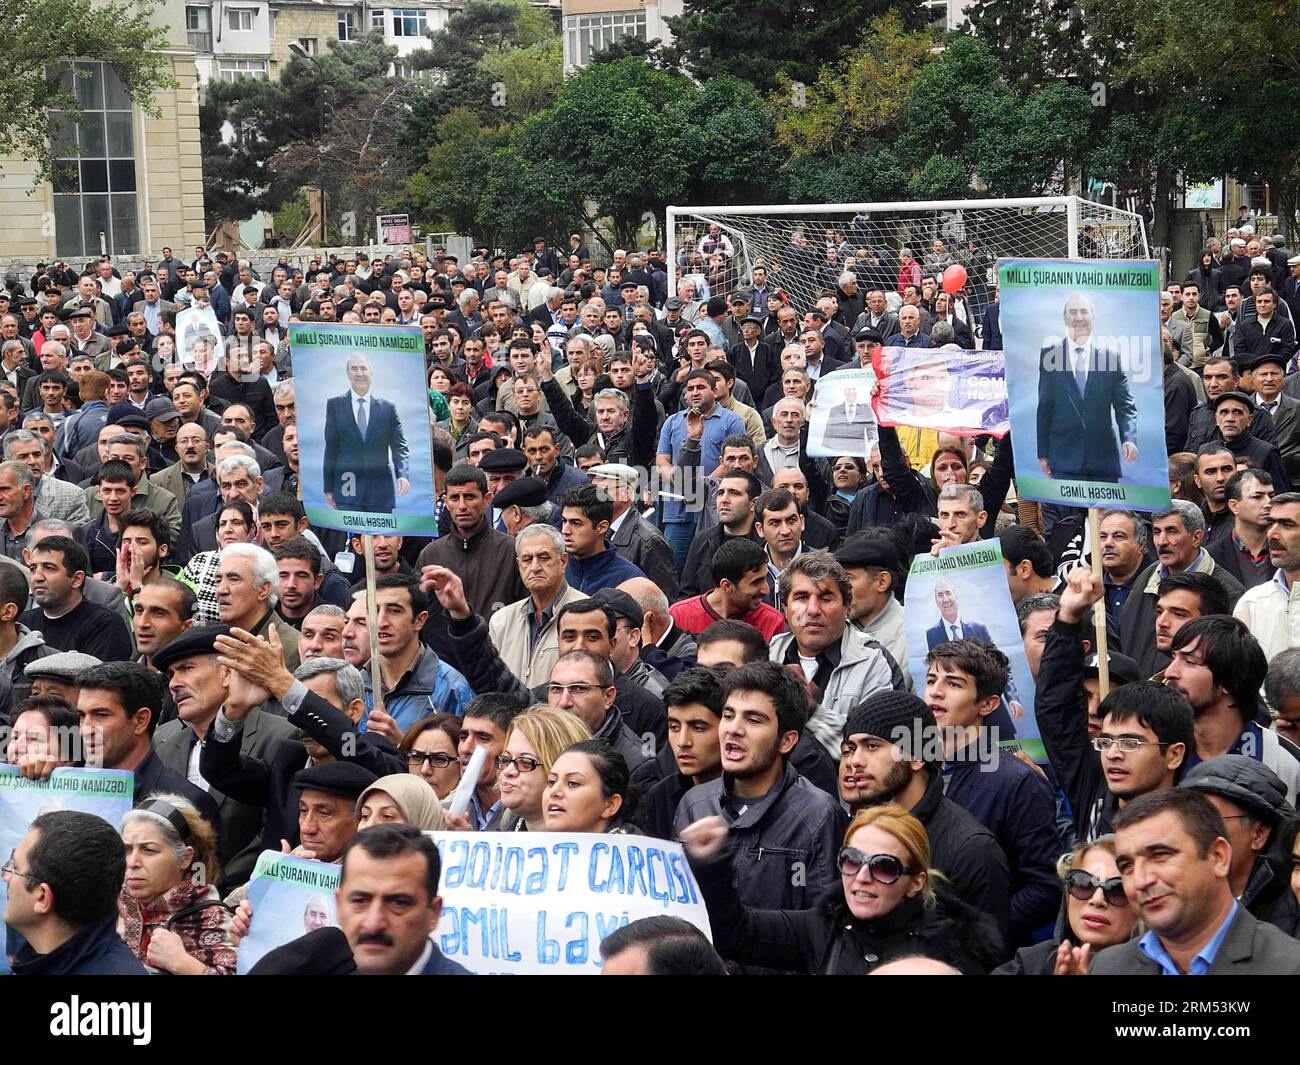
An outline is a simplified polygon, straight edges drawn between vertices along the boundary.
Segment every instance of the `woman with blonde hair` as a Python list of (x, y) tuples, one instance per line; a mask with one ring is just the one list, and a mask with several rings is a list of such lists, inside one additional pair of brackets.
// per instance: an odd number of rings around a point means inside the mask
[(562, 752), (571, 745), (590, 739), (592, 735), (585, 723), (574, 714), (546, 704), (537, 704), (515, 717), (511, 722), (503, 751), (496, 759), (502, 811), (498, 828), (503, 831), (544, 831), (543, 798), (551, 767)]
[(124, 816), (121, 833), (126, 850), (126, 868), (123, 888), (119, 898), (118, 933), (137, 957), (153, 971), (178, 975), (229, 975), (235, 972), (236, 948), (231, 936), (231, 911), (223, 904), (214, 885), (220, 872), (216, 852), (216, 832), (186, 797), (161, 793), (149, 797)]
[(1129, 940), (1139, 929), (1137, 914), (1128, 901), (1116, 861), (1115, 837), (1107, 834), (1090, 843), (1080, 843), (1058, 862), (1057, 872), (1062, 882), (1062, 905), (1053, 937), (1020, 949), (1012, 960), (998, 968), (993, 975), (1040, 975), (1065, 974), (1071, 960), (1063, 957), (1062, 947), (1068, 951), (1087, 946), (1091, 957), (1104, 948)]
[(438, 831), (445, 827), (443, 812), (438, 796), (433, 787), (419, 774), (405, 773), (381, 777), (368, 787), (357, 800), (358, 831), (377, 824), (395, 823), (406, 824), (421, 830)]
[(727, 959), (747, 964), (824, 975), (864, 975), (883, 963), (902, 957), (920, 955), (948, 963), (967, 975), (987, 973), (1005, 954), (993, 921), (961, 901), (938, 874), (929, 869), (930, 846), (924, 825), (897, 803), (886, 803), (860, 811), (846, 829), (836, 860), (842, 881), (808, 910), (761, 910), (745, 907), (734, 887), (734, 864), (727, 845), (728, 827), (720, 817), (703, 818), (685, 829), (680, 835), (707, 906), (716, 949)]

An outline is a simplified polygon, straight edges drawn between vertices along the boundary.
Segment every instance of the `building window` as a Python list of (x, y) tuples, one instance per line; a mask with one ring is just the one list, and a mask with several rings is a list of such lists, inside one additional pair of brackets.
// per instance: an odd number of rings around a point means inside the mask
[(371, 12), (371, 30), (383, 33), (385, 28), (385, 12), (381, 9), (373, 9)]
[(571, 66), (585, 66), (590, 60), (591, 55), (607, 47), (622, 37), (631, 36), (644, 40), (647, 36), (645, 11), (567, 16), (563, 20), (568, 39), (568, 53)]
[(318, 50), (318, 38), (299, 38), (298, 43), (306, 54), (311, 55), (317, 54)]
[(71, 122), (60, 112), (49, 113), (51, 140), (55, 160), (54, 191), (55, 254), (67, 258), (98, 255), (102, 250), (115, 256), (140, 252), (132, 103), (111, 64), (96, 62), (61, 63), (60, 74), (66, 87), (74, 91), (83, 115), (79, 122)]
[(223, 60), (219, 62), (218, 75), (222, 81), (232, 82), (242, 77), (250, 77), (263, 79), (267, 78), (267, 64), (265, 60)]
[(392, 36), (397, 37), (419, 37), (424, 35), (427, 23), (427, 11), (412, 9), (392, 10)]
[(241, 32), (252, 31), (256, 9), (242, 8), (227, 8), (227, 26), (230, 31)]
[[(353, 40), (358, 36), (357, 13), (352, 10), (338, 12), (338, 39), (345, 42)], [(382, 27), (382, 13), (376, 13), (381, 15), (381, 29)]]
[(188, 41), (191, 46), (197, 52), (207, 53), (212, 51), (211, 13), (209, 8), (186, 6), (186, 20)]
[(930, 0), (925, 5), (929, 19), (929, 27), (932, 31), (943, 33), (948, 31), (948, 25), (949, 5), (948, 0)]

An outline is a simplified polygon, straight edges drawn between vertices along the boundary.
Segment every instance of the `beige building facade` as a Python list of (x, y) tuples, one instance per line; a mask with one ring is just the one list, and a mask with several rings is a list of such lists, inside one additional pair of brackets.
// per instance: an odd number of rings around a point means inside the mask
[(55, 183), (36, 181), (36, 168), (29, 159), (0, 159), (0, 259), (26, 261), (64, 259), (76, 265), (100, 254), (155, 257), (167, 245), (181, 258), (204, 240), (203, 173), (199, 134), (197, 76), (193, 52), (186, 40), (184, 5), (180, 0), (166, 0), (155, 16), (169, 29), (170, 47), (163, 53), (178, 88), (155, 91), (156, 116), (148, 115), (128, 98), (109, 64), (72, 62), (64, 76), (71, 77), (85, 116), (76, 126), (54, 124), (64, 131), (56, 143), (76, 146), (59, 158)]

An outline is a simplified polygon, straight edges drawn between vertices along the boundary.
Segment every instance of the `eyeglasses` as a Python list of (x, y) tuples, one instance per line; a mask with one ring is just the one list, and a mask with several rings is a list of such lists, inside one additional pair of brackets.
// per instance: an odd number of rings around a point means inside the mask
[(1130, 736), (1119, 737), (1099, 736), (1092, 739), (1092, 745), (1096, 751), (1103, 753), (1117, 745), (1121, 752), (1131, 753), (1137, 751), (1142, 745), (1153, 745), (1163, 747), (1168, 745), (1157, 741), (1143, 741)]
[(41, 882), (38, 878), (30, 874), (21, 872), (17, 869), (15, 860), (16, 856), (16, 851), (12, 851), (10, 856), (7, 862), (0, 866), (0, 873), (5, 877), (19, 876), (38, 886)]
[(1121, 877), (1114, 877), (1102, 882), (1083, 869), (1071, 869), (1066, 876), (1066, 884), (1070, 895), (1080, 901), (1089, 901), (1099, 887), (1102, 891), (1105, 901), (1112, 906), (1127, 907), (1128, 903)]
[(866, 855), (855, 848), (843, 846), (838, 853), (837, 864), (839, 871), (846, 876), (856, 876), (865, 865), (868, 869), (871, 880), (884, 885), (894, 884), (902, 875), (913, 875), (919, 873), (919, 869), (905, 865), (897, 857), (887, 854)]
[(412, 750), (407, 753), (408, 766), (417, 768), (426, 763), (430, 764), (437, 768), (442, 769), (449, 767), (452, 763), (459, 761), (456, 756), (440, 752), (424, 752)]
[(535, 758), (523, 755), (512, 758), (503, 755), (495, 757), (495, 764), (498, 771), (503, 771), (509, 766), (515, 766), (518, 772), (523, 773), (533, 772), (542, 767), (542, 763)]
[(566, 692), (574, 696), (582, 696), (597, 690), (602, 690), (602, 686), (588, 683), (579, 683), (566, 685), (553, 683), (547, 685), (548, 695), (553, 698), (563, 697)]

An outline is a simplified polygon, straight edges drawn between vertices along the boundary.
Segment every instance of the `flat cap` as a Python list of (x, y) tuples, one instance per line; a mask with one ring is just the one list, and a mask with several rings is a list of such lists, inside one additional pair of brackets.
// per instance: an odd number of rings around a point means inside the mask
[(635, 487), (638, 482), (638, 471), (632, 466), (620, 463), (603, 463), (589, 469), (588, 474), (592, 477), (599, 477), (620, 482), (627, 485)]
[(1211, 400), (1212, 407), (1215, 411), (1224, 401), (1233, 400), (1243, 403), (1252, 414), (1256, 410), (1256, 406), (1252, 398), (1244, 392), (1232, 390), (1220, 394)]
[(1178, 786), (1192, 789), (1224, 798), (1270, 824), (1275, 824), (1294, 813), (1294, 809), (1286, 797), (1286, 786), (1276, 774), (1261, 762), (1243, 755), (1227, 754), (1203, 761), (1187, 772)]
[(152, 656), (152, 664), (160, 671), (167, 671), (172, 664), (182, 659), (196, 655), (212, 655), (217, 653), (214, 643), (217, 636), (229, 636), (230, 626), (218, 624), (217, 625), (193, 626), (165, 645)]
[(354, 801), (377, 779), (376, 775), (356, 763), (348, 761), (331, 761), (303, 769), (294, 774), (293, 786), (300, 790), (312, 790), (346, 797)]
[(527, 466), (527, 459), (522, 451), (514, 448), (497, 448), (484, 455), (480, 461), (480, 469), (486, 472), (516, 472), (524, 470)]
[(93, 656), (75, 651), (63, 651), (34, 660), (24, 668), (24, 674), (30, 678), (45, 677), (69, 683), (75, 683), (78, 676), (82, 671), (101, 664), (101, 660)]
[(182, 416), (171, 400), (166, 398), (158, 398), (148, 402), (144, 409), (144, 415), (151, 419), (165, 422), (174, 419), (178, 419)]
[(128, 412), (115, 417), (105, 424), (112, 424), (124, 428), (134, 427), (149, 430), (150, 420), (145, 414), (138, 412)]
[(592, 598), (601, 603), (618, 616), (626, 619), (633, 628), (640, 628), (644, 621), (644, 614), (642, 609), (635, 599), (628, 593), (615, 588), (606, 586), (597, 591)]
[[(1116, 686), (1138, 682), (1142, 678), (1138, 663), (1128, 656), (1109, 650), (1107, 657), (1109, 679), (1112, 686)], [(1084, 659), (1084, 677), (1099, 677), (1099, 656), (1093, 652)]]
[[(492, 504), (500, 510), (510, 506), (529, 507), (539, 507), (548, 502), (548, 491), (546, 483), (538, 477), (523, 477), (511, 482), (498, 491), (493, 498)], [(500, 452), (492, 451), (487, 455), (495, 455)]]
[(844, 568), (856, 568), (873, 567), (882, 569), (899, 570), (903, 568), (903, 559), (896, 544), (890, 541), (881, 539), (858, 539), (845, 544), (835, 551), (833, 557)]

